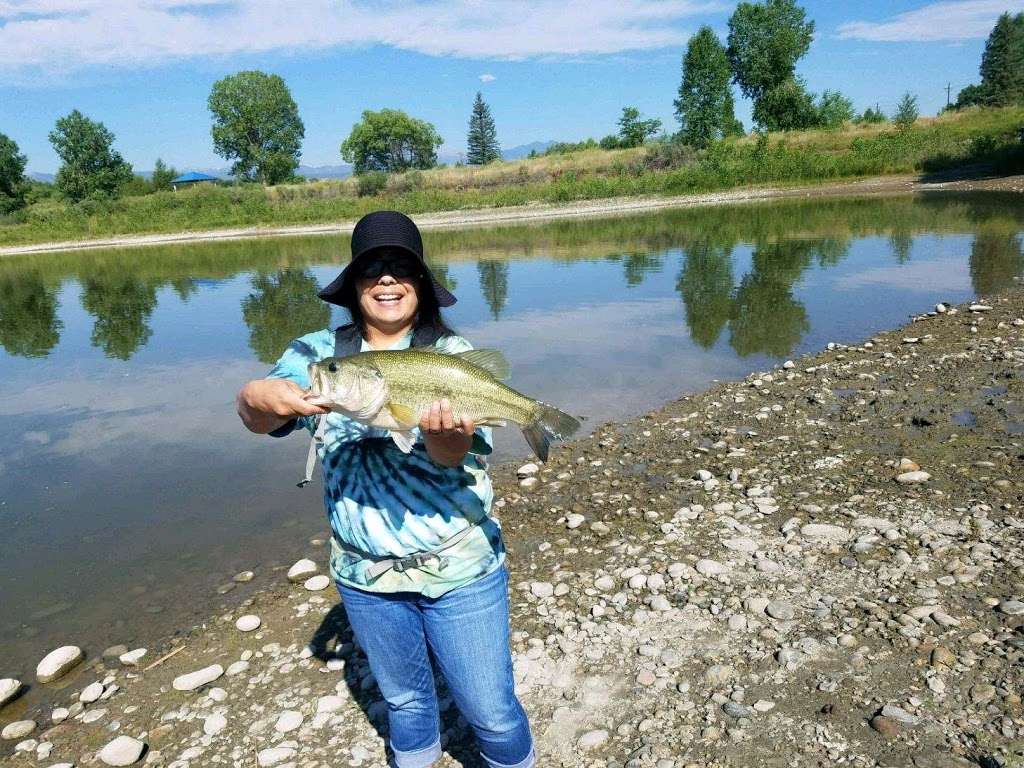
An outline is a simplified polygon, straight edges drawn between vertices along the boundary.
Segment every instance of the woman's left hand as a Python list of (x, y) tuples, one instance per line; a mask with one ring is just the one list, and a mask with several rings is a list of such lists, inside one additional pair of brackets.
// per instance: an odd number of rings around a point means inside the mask
[(460, 466), (472, 443), (475, 425), (472, 419), (464, 416), (460, 422), (455, 420), (450, 403), (446, 398), (433, 403), (429, 410), (422, 413), (419, 426), (428, 455), (437, 463), (450, 467)]

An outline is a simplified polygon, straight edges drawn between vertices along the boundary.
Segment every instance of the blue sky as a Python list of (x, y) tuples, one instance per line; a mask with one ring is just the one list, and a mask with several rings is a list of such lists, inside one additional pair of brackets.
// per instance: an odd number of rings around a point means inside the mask
[[(137, 170), (149, 170), (158, 156), (181, 169), (226, 166), (212, 151), (206, 100), (212, 82), (226, 74), (252, 67), (279, 74), (288, 82), (306, 127), (302, 163), (309, 165), (341, 164), (338, 146), (364, 109), (399, 108), (434, 123), (446, 141), (441, 153), (464, 152), (465, 128), (474, 94), (479, 89), (492, 107), (503, 147), (545, 140), (572, 140), (611, 133), (623, 105), (634, 105), (675, 131), (672, 102), (681, 77), (680, 62), (688, 37), (706, 23), (723, 37), (735, 3), (697, 0), (445, 0), (368, 2), (364, 0), (187, 0), (0, 0), (0, 131), (14, 139), (29, 158), (29, 171), (54, 172), (59, 163), (46, 138), (57, 118), (75, 108), (106, 124), (117, 136), (116, 147)], [(852, 98), (858, 110), (876, 103), (889, 112), (905, 90), (918, 95), (922, 114), (933, 114), (945, 103), (947, 82), (956, 90), (976, 80), (984, 40), (1001, 10), (1024, 11), (1024, 0), (866, 0), (856, 3), (808, 0), (802, 4), (816, 24), (815, 42), (797, 68), (812, 90), (838, 89)], [(750, 128), (750, 104), (739, 99), (738, 114)]]

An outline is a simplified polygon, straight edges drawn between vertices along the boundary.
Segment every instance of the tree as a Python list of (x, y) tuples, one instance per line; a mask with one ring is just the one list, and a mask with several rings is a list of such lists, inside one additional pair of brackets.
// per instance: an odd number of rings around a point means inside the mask
[(818, 120), (819, 125), (826, 128), (837, 128), (854, 119), (853, 102), (839, 92), (826, 89), (821, 95), (817, 104)]
[(856, 120), (856, 122), (864, 124), (875, 124), (885, 122), (887, 118), (882, 110), (878, 109), (874, 109), (868, 106)]
[(211, 130), (215, 152), (226, 159), (233, 160), (232, 173), (237, 177), (266, 184), (275, 184), (291, 179), (299, 163), (304, 126), (288, 87), (280, 76), (253, 70), (236, 73), (215, 82), (208, 98), (208, 107), (214, 120)]
[(795, 78), (795, 66), (797, 61), (806, 54), (813, 39), (814, 22), (805, 20), (806, 14), (803, 8), (796, 5), (795, 0), (765, 0), (759, 3), (741, 2), (728, 21), (729, 28), (727, 54), (731, 67), (734, 81), (748, 98), (758, 101), (770, 91)]
[(753, 117), (755, 122), (765, 130), (774, 131), (800, 130), (813, 127), (819, 124), (819, 111), (811, 94), (807, 91), (802, 82), (796, 79), (790, 79), (766, 92), (754, 103)]
[(1004, 12), (997, 21), (987, 40), (981, 62), (980, 70), (984, 103), (995, 106), (1002, 106), (1024, 102), (1024, 13), (1019, 13), (1012, 17), (1008, 12)]
[(894, 122), (899, 130), (906, 130), (912, 126), (919, 116), (917, 98), (908, 92), (901, 97), (894, 115)]
[(979, 84), (972, 84), (962, 88), (958, 94), (957, 100), (953, 106), (957, 110), (972, 106), (984, 105), (986, 102), (986, 92), (984, 87)]
[(730, 85), (729, 63), (725, 48), (709, 26), (703, 26), (689, 41), (683, 60), (683, 75), (678, 98), (674, 102), (676, 115), (681, 125), (680, 138), (684, 143), (703, 148), (713, 141), (729, 135), (735, 131), (734, 103)]
[(650, 137), (657, 133), (661, 128), (661, 119), (654, 119), (640, 120), (640, 110), (634, 107), (624, 107), (618, 123), (619, 127), (619, 145), (623, 147), (634, 147), (641, 146)]
[(157, 158), (151, 178), (151, 184), (154, 191), (163, 191), (172, 189), (171, 181), (178, 176), (177, 170), (164, 164), (161, 158)]
[(482, 94), (478, 91), (474, 102), (470, 119), (467, 141), (467, 163), (473, 165), (483, 165), (501, 158), (501, 152), (497, 137), (495, 124), (488, 105), (482, 100)]
[(26, 205), (26, 194), (28, 186), (24, 175), (24, 171), (27, 160), (25, 155), (19, 153), (19, 147), (15, 142), (4, 134), (0, 133), (0, 216), (18, 210)]
[(55, 180), (55, 186), (61, 194), (75, 203), (88, 197), (115, 197), (122, 186), (132, 180), (132, 168), (112, 146), (115, 136), (101, 123), (90, 120), (76, 109), (56, 121), (55, 129), (49, 133), (49, 139), (62, 162)]
[(361, 121), (354, 126), (349, 136), (341, 145), (341, 153), (344, 160), (353, 163), (356, 174), (372, 170), (398, 172), (412, 168), (427, 169), (436, 165), (436, 151), (443, 141), (432, 124), (412, 117), (400, 110), (383, 109), (376, 112), (369, 110), (363, 111)]

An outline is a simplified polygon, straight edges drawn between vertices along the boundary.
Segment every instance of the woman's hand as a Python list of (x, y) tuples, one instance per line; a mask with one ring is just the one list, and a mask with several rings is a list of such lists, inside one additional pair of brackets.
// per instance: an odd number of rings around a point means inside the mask
[(460, 422), (456, 422), (452, 412), (450, 403), (446, 398), (433, 403), (430, 409), (421, 415), (419, 427), (422, 434), (427, 452), (433, 461), (446, 467), (456, 467), (461, 465), (466, 454), (471, 446), (475, 427), (473, 420), (464, 416)]
[(260, 379), (248, 382), (238, 394), (236, 399), (238, 413), (246, 427), (251, 431), (263, 434), (273, 431), (295, 417), (321, 415), (329, 412), (329, 408), (309, 403), (306, 398), (308, 393), (292, 381), (281, 379)]

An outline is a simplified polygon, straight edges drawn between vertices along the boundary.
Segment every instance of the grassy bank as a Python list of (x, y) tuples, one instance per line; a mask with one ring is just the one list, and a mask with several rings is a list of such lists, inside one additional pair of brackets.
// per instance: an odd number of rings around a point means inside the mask
[(121, 235), (260, 225), (298, 225), (354, 219), (369, 211), (387, 206), (413, 213), (521, 205), (533, 202), (553, 203), (636, 195), (676, 195), (766, 184), (794, 184), (897, 173), (931, 173), (980, 162), (1007, 172), (1024, 170), (1024, 154), (1019, 133), (1024, 129), (1024, 108), (973, 110), (920, 121), (908, 131), (898, 132), (891, 126), (852, 126), (840, 131), (819, 131), (744, 138), (719, 144), (702, 153), (671, 143), (626, 150), (596, 150), (494, 164), (480, 168), (443, 168), (391, 176), (379, 194), (360, 196), (357, 180), (326, 181), (266, 188), (257, 186), (203, 187), (176, 192), (165, 192), (104, 203), (89, 201), (72, 207), (56, 199), (45, 199), (16, 214), (0, 218), (0, 245)]

